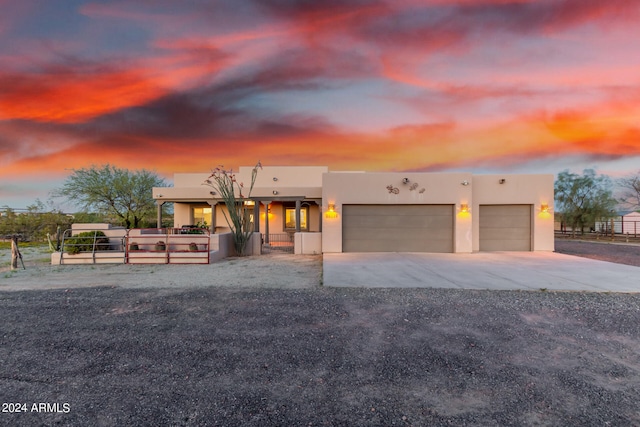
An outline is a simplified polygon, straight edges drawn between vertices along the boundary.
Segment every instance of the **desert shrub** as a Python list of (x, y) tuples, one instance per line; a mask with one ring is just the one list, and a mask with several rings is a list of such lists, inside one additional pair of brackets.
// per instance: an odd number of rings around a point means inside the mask
[(87, 232), (82, 232), (65, 240), (64, 244), (66, 252), (69, 254), (76, 254), (82, 252), (88, 252), (93, 250), (94, 244), (94, 237), (95, 239), (95, 249), (99, 251), (102, 250), (110, 250), (109, 238), (101, 231), (89, 231)]

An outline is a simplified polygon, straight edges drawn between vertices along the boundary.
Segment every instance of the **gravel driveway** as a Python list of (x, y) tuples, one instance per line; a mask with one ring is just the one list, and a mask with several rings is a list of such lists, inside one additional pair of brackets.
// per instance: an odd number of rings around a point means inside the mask
[(555, 244), (555, 251), (561, 253), (605, 261), (636, 266), (640, 267), (640, 245), (632, 245), (616, 243), (573, 240), (556, 239)]
[(0, 396), (3, 403), (0, 425), (191, 426), (239, 426), (324, 425), (375, 426), (472, 425), (489, 426), (556, 425), (588, 426), (640, 425), (640, 294), (572, 293), (427, 289), (333, 289), (317, 286), (298, 289), (205, 286), (191, 287), (185, 282), (181, 287), (125, 289), (114, 286), (27, 291), (0, 292)]

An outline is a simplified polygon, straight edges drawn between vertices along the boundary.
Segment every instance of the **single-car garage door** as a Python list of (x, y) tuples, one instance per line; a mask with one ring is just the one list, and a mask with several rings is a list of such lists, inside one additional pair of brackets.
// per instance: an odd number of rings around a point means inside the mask
[(531, 205), (480, 205), (479, 209), (479, 247), (480, 251), (531, 251)]
[(453, 228), (454, 224), (453, 211), (453, 205), (343, 205), (342, 209), (343, 225), (343, 252), (453, 252)]

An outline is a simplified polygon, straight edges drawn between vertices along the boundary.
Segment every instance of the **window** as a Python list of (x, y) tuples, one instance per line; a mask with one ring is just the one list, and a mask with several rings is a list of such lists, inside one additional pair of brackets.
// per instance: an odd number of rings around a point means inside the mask
[(212, 221), (212, 207), (197, 207), (193, 209), (193, 225), (206, 224), (206, 226), (210, 226)]
[[(295, 207), (285, 206), (285, 216), (284, 214), (285, 223), (284, 230), (296, 230), (296, 211)], [(308, 206), (303, 206), (300, 210), (300, 229), (304, 231), (308, 231)]]

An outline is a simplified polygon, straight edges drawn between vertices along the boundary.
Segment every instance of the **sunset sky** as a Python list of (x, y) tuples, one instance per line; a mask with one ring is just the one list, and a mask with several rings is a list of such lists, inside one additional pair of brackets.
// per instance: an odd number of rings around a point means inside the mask
[(82, 1), (0, 0), (0, 206), (23, 208), (57, 188), (74, 169), (107, 163), (124, 168), (153, 170), (170, 181), (174, 172), (207, 172), (221, 163), (231, 168), (261, 161), (265, 165), (326, 165), (332, 170), (398, 171), (453, 171), (523, 173), (554, 173), (592, 168), (611, 177), (640, 171), (640, 0), (190, 0)]

